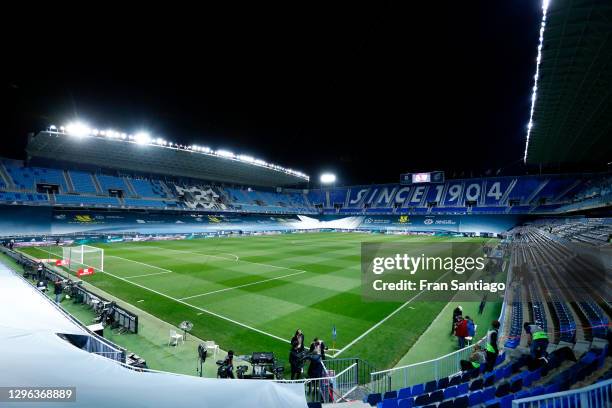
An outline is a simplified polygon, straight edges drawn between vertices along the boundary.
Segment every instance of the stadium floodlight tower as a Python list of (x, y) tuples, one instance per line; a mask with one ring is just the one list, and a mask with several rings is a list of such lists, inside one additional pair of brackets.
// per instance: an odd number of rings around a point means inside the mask
[(322, 175), (321, 173), (320, 179), (321, 185), (334, 185), (336, 181), (336, 175), (332, 173), (323, 173)]

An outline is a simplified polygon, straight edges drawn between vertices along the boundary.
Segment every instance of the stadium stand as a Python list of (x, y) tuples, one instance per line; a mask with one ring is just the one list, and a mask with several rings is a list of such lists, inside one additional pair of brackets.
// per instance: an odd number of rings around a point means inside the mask
[(177, 183), (170, 184), (177, 197), (185, 207), (192, 209), (225, 210), (229, 208), (225, 203), (222, 196), (212, 186), (190, 185), (180, 185)]
[(60, 191), (68, 192), (63, 172), (64, 171), (50, 168), (25, 167), (22, 162), (13, 160), (4, 160), (3, 161), (4, 168), (11, 178), (17, 190), (36, 191), (37, 184), (47, 184), (59, 186)]
[(135, 192), (137, 197), (154, 198), (167, 198), (167, 195), (161, 183), (163, 182), (156, 180), (133, 179), (129, 179), (129, 182), (132, 186)]
[(92, 178), (92, 174), (80, 171), (75, 171), (73, 170), (68, 172), (70, 178), (74, 187), (74, 192), (80, 194), (98, 194), (99, 192), (96, 187)]
[[(122, 176), (90, 172), (74, 169), (64, 171), (59, 169), (27, 166), (23, 161), (0, 159), (0, 191), (35, 194), (41, 185), (58, 186), (46, 200), (36, 196), (19, 196), (17, 201), (54, 205), (80, 205), (77, 199), (66, 195), (83, 195), (83, 205), (127, 206), (131, 207), (189, 209), (277, 214), (334, 214), (357, 215), (362, 214), (383, 215), (387, 214), (428, 215), (557, 214), (582, 208), (604, 206), (612, 199), (612, 178), (609, 174), (572, 176), (558, 175), (484, 178), (448, 180), (444, 183), (403, 186), (396, 184), (342, 187), (322, 189), (273, 191), (269, 189), (234, 187), (214, 187), (206, 181), (172, 181), (141, 177), (122, 172)], [(610, 226), (589, 226), (579, 233), (577, 224), (573, 240), (605, 244)], [(119, 190), (123, 199), (97, 200), (91, 196), (108, 197), (110, 190)], [(6, 201), (14, 201), (12, 196), (6, 196)]]
[(37, 203), (41, 203), (48, 204), (48, 195), (40, 193), (28, 193), (6, 192), (0, 192), (0, 201), (7, 202), (20, 202)]
[(89, 205), (96, 206), (119, 206), (119, 200), (115, 197), (100, 197), (94, 196), (72, 195), (63, 195), (55, 195), (55, 201), (57, 204), (79, 206), (85, 206)]
[(101, 174), (96, 174), (95, 177), (101, 187), (102, 191), (106, 193), (110, 190), (121, 190), (127, 192), (128, 188), (123, 178), (109, 175)]

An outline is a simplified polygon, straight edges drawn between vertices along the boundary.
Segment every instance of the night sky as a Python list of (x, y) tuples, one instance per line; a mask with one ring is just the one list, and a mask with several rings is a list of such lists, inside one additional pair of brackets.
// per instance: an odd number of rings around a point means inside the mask
[(78, 118), (95, 127), (133, 132), (143, 129), (172, 141), (228, 149), (306, 172), (315, 178), (324, 169), (337, 172), (341, 184), (397, 181), (401, 172), (446, 169), (447, 177), (492, 174), (520, 174), (526, 126), (528, 119), (541, 11), (539, 1), (514, 0), (510, 1), (430, 2), (371, 2), (365, 6), (354, 2), (292, 5), (244, 8), (236, 6), (227, 10), (141, 9), (80, 11), (80, 16), (28, 16), (26, 26), (19, 15), (6, 30), (12, 30), (3, 59), (10, 71), (6, 74), (2, 91), (6, 107), (0, 155), (24, 159), (25, 134)]

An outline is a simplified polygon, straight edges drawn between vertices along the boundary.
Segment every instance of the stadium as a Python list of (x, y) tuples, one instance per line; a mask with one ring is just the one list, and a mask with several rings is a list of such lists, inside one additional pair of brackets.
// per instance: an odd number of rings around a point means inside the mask
[[(604, 2), (544, 1), (537, 11), (536, 60), (524, 62), (530, 73), (528, 105), (519, 107), (529, 120), (521, 125), (519, 164), (506, 171), (456, 172), (443, 164), (453, 153), (443, 137), (433, 142), (452, 152), (425, 167), (413, 167), (375, 184), (358, 174), (384, 174), (385, 148), (421, 153), (414, 146), (378, 137), (368, 141), (367, 165), (343, 161), (364, 168), (349, 182), (315, 163), (320, 152), (305, 153), (304, 139), (287, 137), (288, 153), (271, 162), (250, 154), (258, 138), (236, 150), (210, 145), (205, 138), (171, 137), (155, 131), (76, 118), (30, 128), (26, 140), (0, 159), (0, 406), (124, 406), (453, 408), (612, 407), (612, 360), (610, 356), (612, 305), (612, 120), (612, 7)], [(309, 172), (294, 169), (291, 161), (308, 154)], [(319, 150), (351, 148), (312, 142)]]

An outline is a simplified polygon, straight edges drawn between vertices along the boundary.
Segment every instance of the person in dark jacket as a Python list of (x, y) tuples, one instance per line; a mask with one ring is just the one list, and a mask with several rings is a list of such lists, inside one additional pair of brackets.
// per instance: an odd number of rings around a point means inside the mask
[[(233, 366), (233, 360), (234, 352), (231, 350), (229, 350), (227, 355), (223, 362), (223, 365), (219, 368), (218, 373), (218, 377), (225, 378), (234, 379)], [(219, 371), (223, 371), (222, 373)]]
[(58, 278), (54, 282), (54, 287), (55, 301), (58, 305), (61, 301), (63, 296), (63, 287), (62, 280)]
[(310, 346), (309, 350), (311, 354), (316, 354), (320, 355), (322, 360), (325, 360), (325, 350), (327, 350), (327, 347), (323, 341), (316, 337), (315, 337), (313, 341)]
[(37, 278), (39, 282), (42, 281), (43, 277), (43, 273), (44, 269), (42, 262), (39, 262), (37, 265)]
[(291, 342), (292, 346), (297, 344), (299, 353), (305, 349), (304, 342), (304, 335), (301, 329), (298, 328), (296, 331), (294, 336), (292, 337)]
[(294, 380), (300, 379), (301, 377), (304, 361), (302, 357), (300, 352), (298, 343), (293, 344), (289, 356), (289, 361), (291, 368), (291, 379)]
[(451, 330), (451, 334), (452, 336), (455, 332), (456, 323), (458, 322), (460, 316), (461, 318), (462, 314), (462, 306), (458, 305), (453, 311), (452, 322)]

